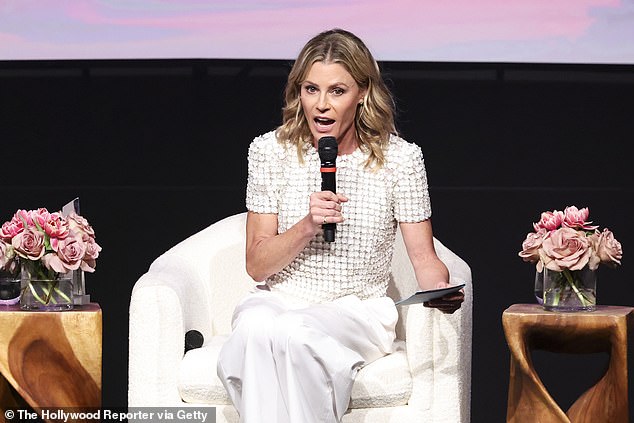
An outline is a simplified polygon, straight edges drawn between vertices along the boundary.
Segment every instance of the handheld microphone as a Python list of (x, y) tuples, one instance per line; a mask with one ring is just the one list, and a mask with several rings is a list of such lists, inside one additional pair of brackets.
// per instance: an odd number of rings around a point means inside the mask
[[(336, 160), (338, 152), (338, 146), (335, 137), (329, 136), (319, 138), (318, 147), (318, 151), (321, 162), (321, 170), (322, 183), (321, 187), (322, 191), (331, 191), (336, 194)], [(334, 242), (336, 225), (333, 223), (322, 224), (322, 226), (324, 233), (324, 240), (327, 242)]]

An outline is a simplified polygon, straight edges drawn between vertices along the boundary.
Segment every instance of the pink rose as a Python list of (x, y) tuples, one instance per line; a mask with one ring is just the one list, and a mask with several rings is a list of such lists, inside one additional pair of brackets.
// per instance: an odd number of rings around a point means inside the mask
[(83, 260), (81, 264), (81, 269), (88, 272), (94, 272), (96, 265), (96, 261), (102, 248), (90, 237), (86, 244), (86, 252)]
[(566, 227), (563, 227), (555, 231), (550, 232), (543, 242), (540, 252), (540, 257), (545, 267), (554, 271), (561, 271), (564, 269), (579, 270), (588, 264), (592, 251), (590, 241), (585, 235), (585, 232)]
[(31, 223), (29, 225), (33, 224), (39, 229), (43, 229), (47, 221), (49, 220), (50, 214), (46, 208), (40, 208), (38, 209), (27, 212)]
[(603, 263), (612, 267), (616, 267), (617, 264), (621, 264), (620, 260), (622, 259), (622, 249), (621, 245), (614, 237), (613, 233), (606, 228), (598, 236), (596, 247), (596, 251), (601, 263)]
[(55, 238), (62, 239), (68, 236), (69, 232), (69, 226), (65, 218), (61, 214), (56, 212), (51, 214), (48, 219), (44, 224), (43, 228), (46, 233), (51, 238)]
[(557, 229), (561, 226), (564, 219), (564, 213), (556, 210), (552, 212), (542, 212), (540, 221), (533, 224), (535, 231), (537, 231), (542, 228), (551, 231), (553, 231)]
[(533, 232), (528, 234), (525, 240), (522, 244), (522, 250), (518, 255), (523, 258), (524, 261), (529, 262), (536, 262), (540, 259), (539, 250), (543, 241), (548, 232), (543, 227), (536, 232)]
[(591, 235), (587, 237), (588, 241), (589, 241), (592, 252), (588, 263), (588, 267), (592, 270), (596, 270), (599, 266), (601, 262), (601, 260), (598, 254), (599, 231), (595, 230)]
[(18, 234), (24, 230), (24, 226), (21, 220), (12, 219), (12, 220), (4, 223), (0, 229), (0, 237), (6, 241), (10, 242), (13, 237)]
[(26, 210), (19, 209), (15, 214), (12, 220), (14, 221), (18, 221), (22, 222), (25, 226), (26, 227), (33, 225), (33, 221), (31, 217), (31, 212)]
[(15, 259), (14, 261), (15, 254), (14, 250), (11, 244), (9, 244), (2, 240), (0, 240), (0, 269), (4, 269), (9, 271), (16, 270), (11, 267), (15, 267)]
[(66, 273), (71, 270), (78, 270), (86, 251), (86, 245), (81, 239), (69, 236), (64, 239), (58, 240), (54, 248), (57, 254), (47, 254), (43, 259), (46, 267), (53, 270), (58, 273)]
[(573, 228), (588, 230), (594, 230), (598, 228), (598, 226), (591, 226), (592, 221), (586, 221), (589, 215), (589, 210), (587, 207), (580, 210), (575, 206), (568, 206), (564, 211), (564, 216), (563, 225), (568, 227)]
[(70, 227), (70, 230), (76, 233), (80, 233), (83, 235), (87, 235), (92, 238), (96, 237), (95, 236), (95, 232), (86, 219), (81, 216), (71, 212), (67, 219)]
[(35, 228), (33, 227), (29, 227), (22, 232), (16, 235), (12, 240), (12, 245), (16, 253), (21, 257), (31, 260), (39, 260), (45, 254), (44, 235)]

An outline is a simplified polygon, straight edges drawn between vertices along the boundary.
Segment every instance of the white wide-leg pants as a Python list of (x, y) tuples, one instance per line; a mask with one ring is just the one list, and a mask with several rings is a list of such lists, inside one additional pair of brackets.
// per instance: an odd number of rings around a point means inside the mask
[(391, 352), (395, 334), (395, 327), (398, 317), (394, 302), (388, 297), (361, 301), (355, 296), (347, 296), (329, 303), (310, 305), (285, 298), (267, 290), (249, 294), (235, 309), (232, 322), (233, 332), (221, 350), (217, 367), (218, 373), (243, 423), (284, 423), (339, 422), (347, 409), (353, 382), (360, 367)]

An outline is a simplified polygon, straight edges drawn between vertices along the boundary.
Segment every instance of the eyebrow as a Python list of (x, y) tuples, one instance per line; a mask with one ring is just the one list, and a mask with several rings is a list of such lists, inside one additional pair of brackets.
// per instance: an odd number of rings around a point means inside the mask
[[(336, 83), (329, 85), (328, 89), (329, 88), (331, 88), (339, 86), (344, 86), (348, 88), (352, 87), (351, 86), (343, 82), (336, 82)], [(319, 84), (313, 82), (309, 80), (305, 80), (302, 82), (302, 86), (304, 84), (309, 84), (318, 86)]]

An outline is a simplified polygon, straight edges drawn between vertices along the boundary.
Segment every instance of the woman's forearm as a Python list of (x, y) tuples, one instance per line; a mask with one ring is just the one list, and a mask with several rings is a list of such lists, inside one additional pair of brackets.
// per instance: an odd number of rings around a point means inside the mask
[(431, 260), (417, 262), (414, 266), (415, 274), (420, 288), (424, 290), (440, 288), (445, 287), (449, 280), (449, 274), (447, 268), (442, 261), (436, 258), (429, 259)]
[(275, 231), (277, 231), (277, 216), (265, 216), (250, 214), (247, 220), (247, 233), (251, 235), (247, 238), (246, 264), (247, 272), (255, 281), (261, 281), (278, 272), (290, 263), (305, 247), (315, 235), (314, 227), (307, 217), (301, 220), (282, 234), (272, 234), (271, 229), (274, 222), (270, 219), (275, 219)]
[(307, 215), (283, 233), (278, 235), (278, 214), (262, 214), (249, 212), (247, 218), (246, 264), (247, 272), (254, 280), (261, 281), (278, 272), (291, 262), (306, 246), (310, 241), (321, 229), (323, 223), (343, 223), (341, 203), (348, 201), (347, 197), (327, 191), (311, 193), (309, 204), (309, 211)]
[(437, 256), (433, 243), (433, 234), (430, 220), (414, 223), (401, 223), (400, 227), (409, 257), (414, 269), (416, 278), (421, 289), (432, 289), (441, 287), (448, 283), (449, 279), (449, 274), (446, 266)]

